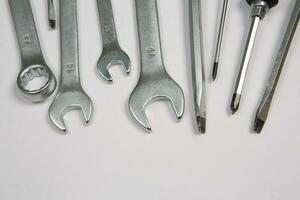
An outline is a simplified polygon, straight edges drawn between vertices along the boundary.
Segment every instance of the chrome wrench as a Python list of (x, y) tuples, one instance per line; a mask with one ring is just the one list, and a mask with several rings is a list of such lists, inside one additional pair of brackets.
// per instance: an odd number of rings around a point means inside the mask
[(160, 37), (157, 3), (157, 0), (135, 0), (136, 4), (137, 19), (140, 45), (141, 69), (140, 78), (136, 87), (130, 96), (129, 107), (131, 113), (138, 123), (142, 125), (147, 131), (151, 132), (151, 127), (148, 121), (145, 111), (146, 106), (152, 102), (161, 99), (170, 101), (178, 119), (179, 119), (183, 116), (184, 108), (184, 95), (182, 90), (178, 84), (169, 76), (164, 66)]
[(124, 68), (126, 73), (129, 74), (130, 72), (131, 65), (129, 56), (121, 49), (118, 42), (116, 30), (113, 13), (112, 7), (111, 0), (97, 0), (98, 9), (101, 26), (101, 30), (103, 43), (103, 47), (102, 54), (98, 62), (97, 67), (100, 76), (111, 83), (114, 82), (108, 70), (111, 66), (116, 65), (120, 65)]
[(57, 95), (49, 109), (49, 116), (52, 122), (62, 131), (66, 131), (66, 127), (63, 119), (63, 115), (70, 110), (77, 109), (81, 109), (86, 123), (89, 123), (92, 113), (92, 101), (86, 94), (82, 88), (80, 80), (79, 67), (78, 35), (77, 18), (77, 11), (76, 0), (60, 0), (60, 26), (61, 48), (61, 81), (60, 88)]
[[(52, 72), (46, 63), (42, 52), (34, 20), (30, 2), (29, 0), (9, 0), (10, 9), (12, 14), (13, 19), (17, 37), (21, 55), (21, 63), (22, 67), (21, 71), (18, 76), (17, 83), (19, 90), (23, 93), (26, 98), (32, 102), (40, 102), (45, 100), (55, 91), (56, 85), (56, 80)], [(34, 88), (28, 86), (31, 81), (40, 79), (39, 86)], [(41, 81), (42, 78), (45, 81)]]
[(258, 109), (257, 112), (254, 124), (254, 129), (257, 133), (261, 132), (266, 121), (269, 113), (272, 101), (273, 98), (280, 78), (281, 73), (283, 69), (286, 58), (288, 54), (289, 50), (291, 44), (300, 19), (300, 0), (297, 0), (294, 7), (287, 29), (276, 60), (268, 83), (262, 100)]

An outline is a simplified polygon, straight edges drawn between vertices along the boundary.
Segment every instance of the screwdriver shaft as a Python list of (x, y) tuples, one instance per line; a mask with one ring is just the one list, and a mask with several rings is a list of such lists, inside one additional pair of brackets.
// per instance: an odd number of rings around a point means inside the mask
[(198, 126), (200, 132), (205, 133), (206, 129), (206, 103), (205, 80), (204, 60), (203, 39), (203, 35), (201, 11), (201, 0), (189, 0), (190, 26), (191, 40), (192, 62), (192, 70), (193, 88), (194, 96), (195, 110), (196, 118)]
[(255, 121), (254, 125), (254, 129), (257, 133), (261, 132), (267, 118), (270, 108), (275, 91), (285, 62), (292, 41), (299, 22), (300, 14), (300, 0), (297, 0), (288, 25), (287, 29), (285, 33), (284, 38), (282, 43), (277, 57), (274, 66), (268, 83), (263, 97), (257, 112)]
[(215, 80), (217, 76), (218, 69), (220, 56), (222, 44), (223, 39), (224, 29), (226, 19), (228, 4), (228, 0), (224, 0), (223, 3), (223, 5), (221, 17), (218, 34), (217, 38), (217, 42), (216, 47), (215, 56), (213, 70), (212, 79)]
[(242, 61), (236, 85), (234, 94), (232, 99), (231, 108), (233, 113), (234, 113), (238, 110), (244, 85), (248, 68), (251, 56), (252, 51), (254, 46), (256, 36), (260, 21), (260, 17), (255, 16), (253, 17), (252, 18), (252, 22), (250, 28), (250, 29), (246, 43), (246, 49), (243, 56)]

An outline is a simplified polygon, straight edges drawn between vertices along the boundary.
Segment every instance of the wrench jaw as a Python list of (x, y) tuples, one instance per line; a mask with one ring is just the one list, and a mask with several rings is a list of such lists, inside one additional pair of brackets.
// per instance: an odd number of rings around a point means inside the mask
[(64, 132), (67, 132), (67, 130), (63, 117), (66, 113), (72, 110), (81, 110), (86, 124), (88, 124), (92, 116), (93, 105), (91, 99), (82, 91), (72, 91), (68, 92), (61, 92), (57, 95), (49, 109), (49, 117), (50, 119), (57, 128)]
[(99, 60), (97, 65), (97, 69), (101, 77), (103, 78), (110, 83), (113, 83), (113, 80), (111, 75), (109, 71), (109, 68), (113, 66), (118, 65), (122, 66), (127, 75), (130, 73), (131, 68), (131, 64), (129, 56), (119, 47), (111, 50), (105, 49), (104, 49), (102, 54)]
[[(26, 66), (28, 67), (23, 67), (22, 71), (20, 72), (18, 76), (17, 83), (18, 88), (25, 98), (32, 102), (33, 103), (37, 103), (45, 101), (48, 97), (52, 95), (56, 88), (57, 82), (55, 76), (46, 64), (35, 64), (37, 65)], [(39, 82), (39, 87), (33, 89), (27, 88), (28, 84), (32, 81), (39, 78), (43, 78), (46, 80), (40, 83)]]
[(147, 106), (156, 101), (163, 100), (169, 101), (172, 106), (177, 118), (180, 119), (182, 118), (184, 111), (185, 103), (183, 91), (177, 83), (167, 75), (167, 78), (163, 75), (154, 80), (145, 78), (140, 80), (137, 86), (132, 93), (129, 100), (129, 108), (131, 113), (135, 119), (146, 131), (151, 132), (152, 130), (149, 122), (145, 112)]

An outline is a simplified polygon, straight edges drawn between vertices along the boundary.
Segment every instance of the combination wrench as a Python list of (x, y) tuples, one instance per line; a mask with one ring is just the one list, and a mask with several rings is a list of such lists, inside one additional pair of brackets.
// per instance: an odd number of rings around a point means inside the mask
[(138, 27), (140, 48), (141, 66), (141, 74), (137, 85), (130, 97), (129, 102), (129, 108), (131, 113), (138, 123), (144, 127), (147, 131), (151, 132), (151, 128), (146, 115), (145, 110), (148, 105), (154, 101), (162, 99), (163, 100), (169, 100), (171, 103), (178, 119), (179, 119), (183, 116), (184, 108), (184, 95), (182, 90), (178, 84), (170, 77), (165, 68), (163, 60), (160, 36), (157, 4), (157, 0), (135, 0), (136, 4), (137, 21)]
[(49, 116), (52, 122), (62, 131), (66, 131), (66, 127), (63, 119), (63, 115), (70, 110), (77, 109), (81, 109), (86, 123), (89, 122), (92, 115), (92, 110), (93, 108), (91, 99), (88, 97), (82, 88), (80, 80), (79, 67), (78, 35), (77, 18), (77, 11), (76, 0), (60, 0), (60, 28), (61, 50), (61, 81), (60, 88), (57, 95), (49, 109)]
[[(27, 99), (34, 103), (41, 102), (45, 100), (55, 91), (56, 85), (56, 80), (52, 72), (46, 63), (42, 52), (35, 24), (30, 2), (29, 0), (9, 0), (10, 9), (12, 14), (17, 38), (21, 55), (21, 62), (22, 68), (18, 76), (17, 81), (17, 85), (19, 89), (24, 95)], [(29, 83), (35, 80), (40, 85), (37, 87), (30, 87)]]
[(113, 13), (112, 7), (111, 0), (97, 0), (98, 9), (100, 21), (101, 30), (103, 43), (103, 47), (102, 54), (97, 64), (97, 68), (100, 76), (111, 83), (114, 82), (108, 70), (111, 66), (116, 65), (124, 66), (122, 67), (126, 70), (126, 75), (130, 73), (131, 64), (129, 56), (121, 49), (118, 42), (116, 30)]

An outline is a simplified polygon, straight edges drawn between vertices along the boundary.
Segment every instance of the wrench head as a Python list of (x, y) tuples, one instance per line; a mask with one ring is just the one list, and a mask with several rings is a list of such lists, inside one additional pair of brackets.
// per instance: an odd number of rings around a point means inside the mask
[(152, 129), (149, 122), (145, 112), (146, 107), (155, 101), (160, 100), (166, 100), (170, 102), (173, 108), (178, 119), (179, 119), (183, 116), (185, 104), (184, 95), (182, 90), (178, 84), (167, 74), (156, 74), (153, 76), (141, 77), (136, 87), (132, 93), (129, 100), (129, 108), (131, 113), (137, 122), (150, 133)]
[(63, 119), (64, 114), (71, 110), (77, 109), (81, 110), (86, 123), (89, 123), (90, 120), (92, 115), (93, 105), (91, 100), (83, 91), (77, 90), (73, 90), (75, 91), (68, 91), (66, 92), (60, 91), (54, 100), (52, 104), (49, 109), (49, 117), (53, 124), (62, 131), (66, 133), (67, 129)]
[(119, 65), (123, 66), (124, 69), (127, 75), (128, 74), (130, 73), (131, 65), (130, 59), (128, 55), (119, 47), (114, 47), (112, 48), (104, 48), (101, 56), (99, 60), (97, 65), (97, 69), (101, 77), (103, 77), (103, 78), (111, 83), (113, 82), (112, 76), (110, 74), (109, 69), (110, 67), (115, 65)]
[[(22, 68), (21, 72), (19, 73), (17, 81), (17, 85), (22, 94), (30, 101), (34, 103), (38, 103), (44, 101), (50, 96), (52, 95), (56, 88), (57, 82), (52, 72), (46, 64), (38, 64), (34, 65), (28, 66)], [(30, 83), (36, 81), (36, 84), (37, 83), (35, 87), (30, 87)]]

